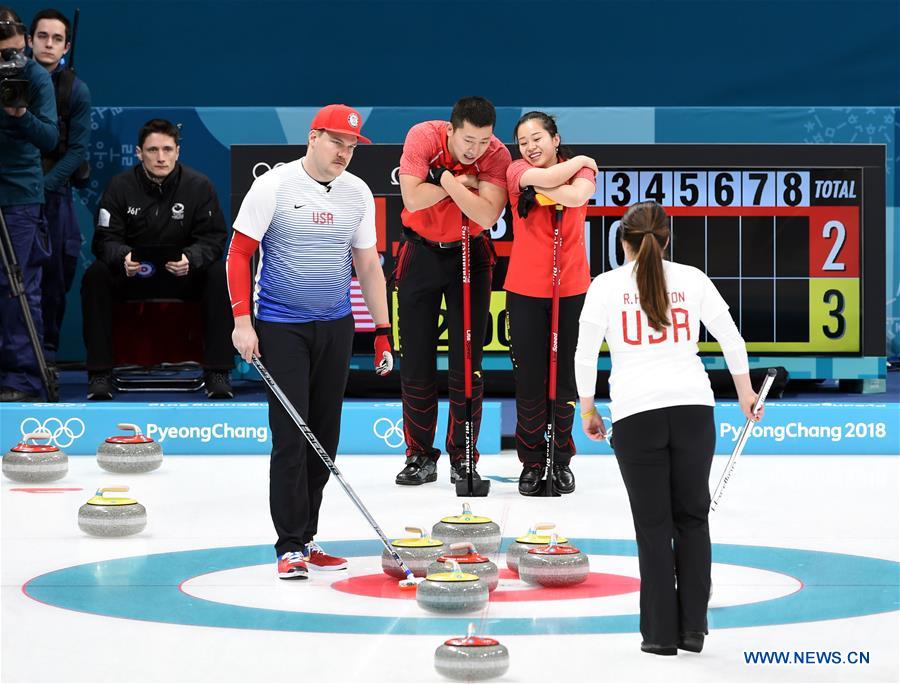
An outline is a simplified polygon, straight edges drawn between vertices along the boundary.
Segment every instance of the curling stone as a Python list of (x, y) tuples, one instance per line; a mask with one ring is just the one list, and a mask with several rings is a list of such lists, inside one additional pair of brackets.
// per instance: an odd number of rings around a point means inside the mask
[(499, 575), (498, 567), (485, 556), (479, 554), (470, 542), (458, 542), (450, 545), (451, 551), (466, 551), (462, 554), (442, 555), (434, 563), (430, 564), (427, 570), (428, 575), (445, 571), (446, 569), (445, 562), (456, 561), (464, 572), (476, 575), (485, 581), (490, 592), (498, 587)]
[[(41, 483), (54, 481), (63, 478), (68, 472), (68, 459), (66, 454), (57, 447), (49, 443), (50, 435), (46, 432), (33, 432), (25, 435), (20, 442), (4, 455), (2, 459), (2, 473), (12, 481), (27, 483)], [(49, 440), (47, 444), (28, 444), (29, 439), (33, 441), (43, 439)]]
[(486, 583), (476, 575), (461, 571), (459, 565), (452, 559), (449, 563), (453, 570), (426, 575), (425, 582), (418, 584), (416, 591), (416, 599), (419, 606), (428, 611), (440, 613), (461, 613), (482, 610), (489, 600), (489, 591)]
[(128, 474), (149, 472), (160, 467), (163, 458), (162, 447), (150, 437), (142, 434), (140, 429), (137, 425), (126, 423), (121, 423), (116, 426), (121, 430), (130, 430), (134, 434), (110, 436), (98, 446), (96, 454), (98, 465), (105, 470), (111, 472)]
[(461, 515), (445, 517), (435, 524), (432, 530), (432, 536), (443, 540), (448, 544), (454, 542), (468, 542), (474, 545), (482, 554), (489, 555), (495, 553), (499, 548), (501, 541), (501, 534), (500, 527), (489, 518), (472, 514), (469, 503), (464, 503)]
[(553, 533), (549, 545), (532, 548), (522, 555), (519, 560), (519, 577), (528, 584), (537, 584), (547, 587), (562, 587), (575, 585), (584, 582), (589, 574), (589, 561), (587, 556), (575, 547), (559, 544), (557, 536)]
[(475, 682), (502, 676), (509, 668), (509, 654), (507, 648), (494, 639), (476, 636), (474, 624), (469, 623), (466, 637), (449, 639), (435, 650), (435, 668), (438, 673), (452, 680)]
[[(419, 535), (416, 537), (394, 540), (391, 545), (415, 577), (426, 577), (428, 566), (446, 551), (443, 542), (427, 536), (421, 528), (407, 527), (405, 531)], [(407, 577), (386, 549), (382, 551), (382, 568), (385, 573), (402, 580)]]
[[(518, 538), (507, 547), (506, 558), (507, 567), (514, 572), (518, 572), (518, 565), (520, 557), (530, 549), (535, 547), (547, 545), (551, 538), (549, 534), (536, 534), (542, 530), (549, 530), (555, 527), (555, 523), (536, 523), (529, 531), (527, 535)], [(565, 543), (569, 540), (563, 537), (558, 537), (558, 543)]]
[(80, 529), (89, 534), (102, 537), (121, 537), (139, 533), (147, 526), (146, 508), (132, 498), (106, 497), (105, 492), (128, 492), (128, 486), (99, 488), (94, 496), (78, 510), (78, 524)]

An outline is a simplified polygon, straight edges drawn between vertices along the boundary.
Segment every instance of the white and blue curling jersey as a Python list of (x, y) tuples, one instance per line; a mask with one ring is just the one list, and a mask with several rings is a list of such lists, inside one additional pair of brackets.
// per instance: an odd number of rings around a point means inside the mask
[(256, 179), (243, 201), (234, 224), (235, 229), (260, 242), (261, 259), (254, 289), (254, 314), (263, 321), (296, 323), (338, 319), (351, 314), (350, 290), (352, 257), (351, 248), (369, 248), (376, 244), (375, 207), (373, 195), (364, 181), (345, 171), (326, 187), (308, 175), (303, 166), (303, 158), (272, 169)]

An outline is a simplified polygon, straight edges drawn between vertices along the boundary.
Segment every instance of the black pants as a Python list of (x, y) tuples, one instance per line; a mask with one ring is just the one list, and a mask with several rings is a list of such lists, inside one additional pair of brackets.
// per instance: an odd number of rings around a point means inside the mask
[[(438, 407), (436, 375), (436, 350), (438, 345), (441, 299), (445, 298), (447, 308), (443, 323), (448, 332), (449, 350), (448, 386), (450, 406), (446, 447), (452, 461), (465, 458), (465, 392), (462, 295), (462, 257), (460, 248), (442, 249), (420, 242), (408, 241), (402, 246), (395, 275), (398, 289), (399, 326), (401, 341), (401, 381), (404, 429), (408, 456), (428, 455), (436, 459), (441, 451), (433, 447)], [(481, 421), (483, 382), (481, 370), (483, 344), (489, 314), (492, 269), (495, 258), (492, 246), (486, 236), (471, 238), (470, 265), (471, 278), (470, 295), (471, 299), (472, 401), (473, 434), (476, 445)]]
[[(113, 367), (112, 333), (113, 327), (113, 306), (115, 302), (155, 298), (152, 290), (121, 273), (114, 273), (102, 261), (95, 261), (85, 272), (81, 287), (83, 322), (83, 335), (86, 348), (86, 366), (89, 371), (104, 371)], [(235, 351), (231, 341), (233, 321), (228, 295), (224, 261), (218, 261), (204, 269), (191, 269), (188, 275), (177, 279), (178, 287), (177, 298), (185, 300), (201, 300), (203, 312), (204, 352), (203, 367), (216, 370), (227, 370), (233, 367)]]
[[(262, 362), (331, 458), (335, 459), (339, 440), (343, 397), (348, 377), (354, 330), (354, 318), (349, 315), (338, 320), (303, 323), (273, 323), (257, 320), (256, 325)], [(270, 462), (270, 511), (277, 535), (276, 554), (299, 550), (316, 535), (323, 490), (331, 473), (273, 394), (268, 389), (269, 419), (273, 443)]]
[(708, 519), (710, 500), (708, 481), (715, 444), (715, 430), (712, 407), (692, 405), (670, 407), (638, 413), (617, 421), (613, 425), (614, 450), (629, 497), (637, 539), (641, 580), (640, 601), (640, 630), (645, 641), (662, 646), (675, 645), (681, 632), (689, 631), (706, 632), (711, 565), (711, 549)]
[[(516, 386), (516, 446), (519, 459), (522, 463), (543, 463), (546, 458), (546, 428), (548, 421), (548, 388), (552, 299), (530, 297), (507, 292), (508, 334)], [(586, 297), (582, 295), (560, 298), (558, 330), (556, 423), (554, 441), (554, 462), (568, 464), (575, 452), (572, 432), (577, 396), (575, 381), (574, 357), (578, 334), (579, 318)]]

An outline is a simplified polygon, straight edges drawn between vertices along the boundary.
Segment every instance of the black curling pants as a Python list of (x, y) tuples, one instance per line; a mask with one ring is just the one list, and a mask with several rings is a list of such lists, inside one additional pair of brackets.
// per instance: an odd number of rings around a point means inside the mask
[(675, 646), (680, 633), (687, 631), (707, 632), (707, 606), (710, 587), (711, 549), (708, 519), (710, 500), (708, 481), (715, 445), (715, 430), (712, 406), (684, 405), (645, 411), (616, 421), (613, 426), (614, 450), (627, 491), (633, 516), (638, 548), (641, 583), (640, 596), (640, 629), (645, 642), (665, 646)]
[[(399, 325), (401, 344), (401, 378), (404, 430), (408, 457), (426, 454), (435, 459), (441, 454), (433, 446), (438, 411), (436, 353), (441, 325), (447, 329), (449, 348), (449, 415), (446, 448), (452, 461), (465, 458), (465, 402), (461, 248), (442, 249), (423, 242), (407, 241), (403, 245), (395, 275), (398, 286)], [(487, 237), (481, 235), (471, 239), (470, 266), (471, 277), (470, 294), (471, 299), (472, 399), (473, 437), (477, 445), (482, 412), (483, 380), (481, 369), (483, 343), (489, 314), (492, 270), (494, 259), (493, 249)], [(440, 320), (442, 296), (447, 301), (444, 321)], [(477, 461), (477, 447), (473, 452)]]
[[(519, 459), (523, 464), (545, 462), (547, 445), (546, 430), (548, 419), (548, 388), (552, 299), (531, 297), (507, 292), (508, 332), (516, 386), (516, 446)], [(578, 336), (579, 318), (585, 299), (584, 294), (561, 298), (558, 325), (557, 386), (556, 417), (554, 443), (554, 463), (568, 464), (575, 452), (572, 430), (577, 401), (577, 392), (575, 382), (574, 357)]]
[[(338, 320), (303, 323), (274, 323), (256, 320), (256, 330), (259, 338), (261, 361), (330, 457), (335, 458), (339, 440), (343, 397), (348, 377), (354, 330), (353, 316), (349, 315)], [(276, 554), (301, 550), (316, 534), (323, 491), (331, 472), (315, 452), (294, 422), (271, 391), (267, 389), (272, 445), (270, 465), (270, 511), (277, 535)]]

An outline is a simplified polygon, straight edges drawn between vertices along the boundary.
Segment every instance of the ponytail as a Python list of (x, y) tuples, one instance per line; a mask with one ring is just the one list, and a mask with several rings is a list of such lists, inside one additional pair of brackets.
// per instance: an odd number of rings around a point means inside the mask
[(640, 304), (652, 328), (658, 332), (671, 323), (668, 314), (669, 309), (665, 276), (662, 262), (664, 246), (669, 238), (669, 222), (668, 217), (660, 205), (654, 202), (641, 202), (630, 207), (622, 219), (622, 238), (636, 254), (634, 271), (638, 289)]

